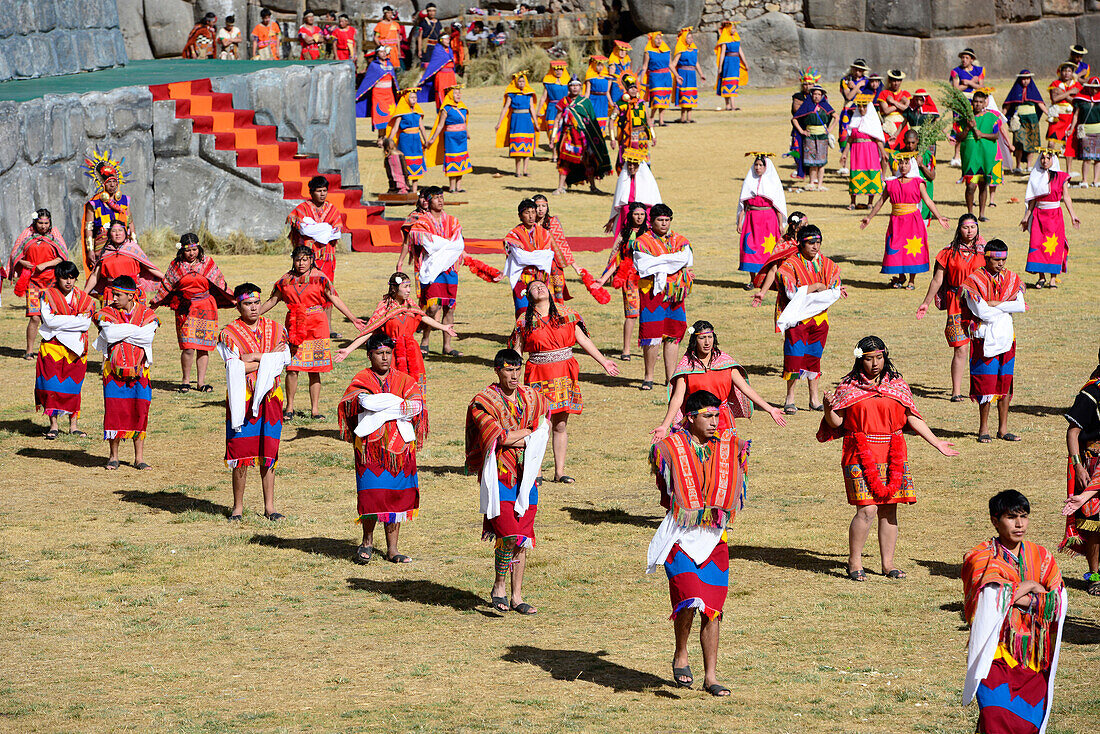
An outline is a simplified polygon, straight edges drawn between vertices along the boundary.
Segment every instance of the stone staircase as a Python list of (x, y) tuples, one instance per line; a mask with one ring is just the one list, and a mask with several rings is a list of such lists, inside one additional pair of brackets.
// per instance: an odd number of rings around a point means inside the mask
[(275, 126), (256, 124), (253, 110), (233, 108), (232, 94), (213, 92), (209, 78), (149, 86), (154, 101), (175, 101), (175, 118), (191, 120), (193, 132), (213, 136), (216, 150), (235, 152), (237, 166), (258, 169), (263, 183), (282, 185), (283, 198), (293, 202), (309, 199), (308, 182), (313, 176), (323, 175), (329, 182), (328, 200), (343, 212), (351, 239), (352, 249), (356, 251), (385, 251), (399, 248), (401, 243), (400, 220), (389, 220), (384, 217), (384, 207), (366, 205), (361, 202), (362, 192), (361, 187), (343, 186), (338, 172), (320, 171), (318, 159), (300, 152), (295, 140), (279, 140)]

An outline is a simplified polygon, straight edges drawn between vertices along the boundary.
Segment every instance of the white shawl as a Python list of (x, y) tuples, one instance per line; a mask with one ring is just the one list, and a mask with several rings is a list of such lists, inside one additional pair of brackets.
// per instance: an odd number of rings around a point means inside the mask
[(651, 207), (662, 202), (660, 191), (648, 163), (641, 162), (637, 172), (633, 178), (634, 188), (634, 193), (631, 197), (631, 178), (624, 166), (618, 178), (613, 196), (611, 217), (615, 217), (623, 207), (632, 201)]
[(866, 113), (860, 116), (858, 107), (853, 108), (853, 112), (849, 124), (849, 133), (859, 132), (881, 142), (885, 142), (885, 137), (879, 117), (873, 103), (869, 103), (866, 108)]
[[(525, 438), (525, 445), (522, 475), (514, 506), (516, 514), (522, 517), (530, 505), (530, 495), (540, 471), (550, 434), (550, 423), (543, 417), (535, 431)], [(496, 457), (497, 441), (486, 451), (480, 476), (480, 512), (491, 519), (500, 516), (500, 499), (497, 462)]]
[(1052, 157), (1052, 162), (1050, 168), (1046, 169), (1040, 168), (1037, 160), (1035, 165), (1031, 170), (1028, 181), (1025, 194), (1025, 203), (1037, 198), (1048, 195), (1050, 192), (1049, 171), (1061, 172), (1060, 159), (1056, 155)]
[(525, 267), (532, 266), (544, 272), (549, 276), (554, 259), (554, 253), (552, 249), (547, 249), (530, 251), (517, 248), (508, 248), (503, 274), (508, 280), (513, 290), (519, 281)]
[[(241, 430), (246, 419), (246, 368), (236, 349), (228, 347), (219, 341), (216, 345), (219, 354), (225, 362), (226, 368), (227, 398), (230, 415), (230, 426), (235, 432)], [(291, 361), (290, 347), (285, 345), (283, 349), (277, 352), (268, 352), (261, 355), (257, 371), (252, 403), (252, 417), (259, 416), (260, 407), (265, 397), (273, 388), (276, 379)]]
[[(415, 430), (409, 419), (419, 414), (423, 407), (421, 401), (407, 401), (399, 396), (391, 393), (383, 393), (373, 394), (364, 392), (359, 395), (360, 412), (354, 432), (356, 436), (364, 437), (379, 429), (388, 421), (394, 421), (403, 440), (409, 444), (416, 439)], [(401, 410), (402, 403), (408, 403), (408, 410)]]
[(984, 340), (983, 351), (986, 359), (1008, 352), (1014, 341), (1014, 328), (1011, 314), (1024, 312), (1026, 308), (1022, 292), (1011, 301), (1005, 301), (994, 307), (988, 305), (984, 299), (975, 300), (967, 291), (963, 290), (970, 310), (981, 322), (974, 334), (975, 338)]
[(418, 277), (421, 284), (426, 285), (430, 284), (442, 273), (448, 270), (458, 262), (464, 256), (464, 240), (460, 232), (454, 239), (448, 239), (435, 235), (419, 235), (419, 244), (424, 250), (427, 255), (421, 262)]
[[(48, 300), (44, 298), (41, 301), (41, 323), (38, 332), (43, 342), (55, 339), (73, 353), (79, 356), (84, 356), (86, 350), (82, 335), (89, 331), (92, 322), (91, 317), (84, 315), (61, 315), (53, 314), (49, 307)], [(70, 298), (75, 297), (70, 292)]]
[(666, 289), (668, 276), (693, 265), (693, 254), (690, 246), (686, 246), (677, 252), (656, 256), (640, 251), (634, 252), (633, 256), (636, 269), (640, 278), (653, 277), (654, 281), (654, 293), (664, 293)]
[[(967, 670), (962, 693), (963, 705), (967, 705), (974, 699), (979, 684), (988, 675), (999, 643), (1000, 632), (1011, 606), (1001, 609), (999, 599), (1001, 591), (999, 585), (991, 584), (981, 590), (970, 632), (968, 647)], [(1066, 590), (1062, 588), (1059, 593), (1060, 599), (1060, 614), (1057, 624), (1057, 633), (1047, 686), (1046, 706), (1039, 734), (1043, 734), (1048, 723), (1053, 700), (1054, 685), (1059, 659), (1062, 636), (1068, 601)]]
[(676, 523), (670, 511), (658, 528), (648, 548), (646, 573), (653, 573), (665, 560), (675, 544), (679, 543), (682, 549), (697, 566), (703, 564), (721, 539), (723, 528), (706, 526), (684, 527)]
[(324, 244), (327, 244), (340, 238), (340, 230), (327, 223), (322, 222), (318, 222), (309, 217), (304, 217), (300, 222), (298, 229), (303, 236)]
[(127, 323), (122, 324), (105, 322), (98, 324), (99, 333), (93, 347), (104, 354), (104, 359), (110, 359), (110, 348), (119, 343), (125, 342), (144, 350), (147, 364), (153, 364), (152, 348), (153, 342), (158, 323), (154, 321), (143, 326)]
[(785, 331), (807, 319), (818, 315), (825, 311), (841, 297), (841, 292), (839, 287), (818, 291), (812, 293), (808, 292), (808, 286), (799, 286), (777, 320), (777, 325), (781, 330)]
[(787, 216), (787, 210), (783, 186), (778, 174), (770, 158), (765, 159), (766, 170), (762, 176), (757, 177), (751, 164), (742, 186), (735, 221), (740, 222), (744, 212), (744, 202), (756, 196), (761, 196), (769, 200), (774, 208), (779, 212), (780, 223), (785, 223)]

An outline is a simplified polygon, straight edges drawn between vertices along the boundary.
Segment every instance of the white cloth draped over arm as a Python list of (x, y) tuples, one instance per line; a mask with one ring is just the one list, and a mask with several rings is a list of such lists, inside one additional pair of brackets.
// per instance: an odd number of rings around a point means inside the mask
[(535, 267), (549, 276), (554, 258), (554, 253), (552, 249), (528, 251), (517, 248), (508, 248), (503, 274), (508, 280), (513, 290), (520, 278), (525, 267), (531, 266)]
[(276, 380), (282, 373), (283, 369), (291, 363), (291, 356), (289, 346), (285, 345), (281, 351), (262, 353), (256, 373), (252, 404), (252, 413), (253, 417), (259, 416), (262, 403), (267, 394), (273, 389)]
[(387, 421), (394, 421), (402, 438), (409, 444), (416, 439), (415, 430), (410, 420), (421, 412), (423, 407), (421, 401), (410, 401), (391, 393), (372, 394), (364, 392), (359, 395), (360, 410), (354, 434), (360, 437), (365, 437), (382, 427)]
[(622, 170), (616, 183), (612, 204), (612, 217), (616, 216), (622, 208), (632, 201), (635, 201), (649, 207), (662, 203), (661, 195), (655, 179), (647, 163), (641, 162), (633, 179), (634, 189), (633, 197), (631, 194), (631, 178), (626, 168)]
[[(522, 517), (530, 505), (530, 495), (540, 472), (550, 434), (550, 422), (543, 417), (533, 433), (526, 437), (522, 472), (514, 506), (517, 516)], [(480, 510), (489, 520), (500, 515), (500, 498), (496, 452), (498, 443), (494, 442), (486, 453), (480, 476)]]
[(669, 512), (658, 528), (648, 548), (646, 573), (653, 573), (665, 560), (675, 544), (679, 543), (682, 549), (696, 565), (700, 565), (708, 558), (721, 539), (723, 528), (703, 526), (687, 527), (679, 525), (674, 521), (672, 513)]
[(690, 246), (686, 246), (677, 252), (656, 256), (640, 251), (634, 253), (634, 262), (640, 278), (653, 277), (654, 281), (654, 292), (663, 294), (666, 290), (668, 277), (686, 267), (691, 267), (693, 263), (693, 254)]
[(91, 317), (84, 315), (61, 315), (53, 314), (49, 307), (47, 299), (43, 298), (41, 304), (41, 323), (38, 332), (43, 341), (54, 339), (79, 356), (84, 356), (86, 351), (83, 336), (90, 328), (92, 322)]
[(426, 285), (431, 283), (442, 273), (454, 266), (464, 256), (464, 240), (460, 232), (454, 239), (448, 239), (436, 235), (426, 234), (418, 234), (418, 242), (427, 254), (423, 259), (419, 268), (418, 277), (421, 284)]
[(246, 409), (246, 368), (236, 351), (219, 341), (216, 346), (218, 352), (225, 362), (226, 368), (227, 399), (230, 416), (230, 426), (234, 431), (238, 431), (243, 427)]
[(122, 324), (104, 322), (99, 324), (99, 333), (94, 345), (95, 349), (103, 353), (105, 359), (109, 358), (110, 348), (118, 343), (125, 342), (144, 350), (147, 364), (153, 364), (152, 346), (158, 324), (154, 321), (143, 326), (128, 323)]
[(807, 319), (818, 315), (825, 311), (841, 297), (840, 287), (809, 293), (807, 286), (799, 286), (778, 318), (777, 325), (782, 331), (786, 331), (793, 326)]
[(327, 244), (340, 238), (340, 230), (327, 223), (322, 222), (318, 222), (309, 217), (304, 217), (300, 222), (298, 228), (299, 233), (303, 236), (321, 243)]
[(1023, 313), (1026, 308), (1022, 292), (1018, 294), (1014, 300), (1003, 302), (994, 307), (989, 305), (984, 299), (974, 299), (968, 292), (963, 291), (970, 309), (981, 322), (974, 335), (977, 338), (984, 340), (983, 351), (985, 357), (990, 358), (1005, 353), (1011, 348), (1014, 341), (1014, 327), (1011, 313)]

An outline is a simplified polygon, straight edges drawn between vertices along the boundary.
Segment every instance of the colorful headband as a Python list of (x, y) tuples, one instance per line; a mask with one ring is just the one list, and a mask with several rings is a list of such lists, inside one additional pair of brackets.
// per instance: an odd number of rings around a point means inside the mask
[(139, 289), (135, 286), (134, 288), (128, 288), (112, 284), (110, 287), (113, 292), (118, 292), (130, 294), (137, 294)]
[(704, 411), (714, 411), (714, 413), (707, 413), (708, 416), (716, 416), (720, 414), (719, 408), (712, 406), (707, 406), (699, 410), (690, 412), (685, 415), (690, 416), (688, 417), (703, 414)]
[(560, 67), (564, 68), (568, 65), (568, 61), (564, 59), (555, 59), (550, 61), (550, 67)]
[(857, 346), (853, 351), (854, 356), (856, 359), (860, 359), (865, 356), (880, 353), (884, 353), (887, 351), (884, 349), (878, 349), (865, 351)]
[(236, 301), (238, 304), (242, 303), (246, 300), (254, 298), (258, 300), (261, 298), (261, 293), (258, 291), (250, 291), (243, 293), (237, 297)]
[(645, 149), (634, 146), (630, 146), (624, 151), (623, 155), (624, 161), (628, 162), (641, 163), (646, 162), (647, 158), (647, 153)]
[(858, 94), (855, 99), (856, 104), (869, 104), (873, 99), (873, 95), (867, 94)]
[(995, 92), (995, 87), (982, 87), (974, 91), (983, 93), (989, 96)]
[(919, 153), (912, 151), (907, 151), (905, 152), (898, 152), (894, 154), (895, 159), (900, 161), (914, 159)]
[(744, 153), (745, 157), (768, 158), (773, 157), (774, 153), (769, 152), (753, 151)]
[(1035, 149), (1037, 153), (1042, 154), (1056, 155), (1059, 151), (1053, 148), (1049, 147), (1039, 147)]

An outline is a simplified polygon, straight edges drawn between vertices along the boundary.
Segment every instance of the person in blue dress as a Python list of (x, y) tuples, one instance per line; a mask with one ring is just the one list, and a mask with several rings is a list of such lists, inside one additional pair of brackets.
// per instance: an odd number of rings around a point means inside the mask
[(401, 91), (400, 95), (387, 128), (386, 138), (396, 140), (398, 149), (404, 157), (408, 172), (408, 180), (410, 184), (410, 192), (415, 193), (418, 189), (418, 182), (426, 173), (424, 146), (423, 110), (416, 101), (417, 87), (411, 87)]
[(515, 159), (516, 176), (528, 176), (528, 160), (533, 156), (537, 141), (537, 129), (535, 123), (535, 93), (529, 85), (526, 70), (514, 73), (511, 82), (505, 91), (502, 109), (496, 128), (496, 148), (508, 148), (510, 157)]
[(613, 107), (616, 109), (624, 94), (625, 90), (619, 82), (623, 74), (628, 72), (635, 77), (631, 65), (631, 47), (629, 43), (616, 39), (608, 63), (608, 71), (616, 81), (612, 85), (611, 92)]
[(741, 38), (733, 23), (729, 20), (721, 22), (718, 40), (715, 48), (717, 73), (716, 94), (724, 99), (724, 111), (733, 111), (741, 108), (734, 107), (734, 101), (738, 94), (740, 88), (747, 80), (747, 68), (741, 50)]
[(457, 83), (445, 90), (440, 110), (427, 144), (426, 158), (428, 167), (442, 165), (449, 184), (449, 191), (453, 193), (464, 192), (461, 183), (462, 177), (472, 170), (468, 153), (468, 141), (467, 122), (469, 111), (461, 99), (461, 85)]
[(658, 30), (648, 34), (646, 45), (641, 66), (643, 79), (641, 81), (645, 88), (651, 114), (656, 111), (656, 125), (665, 127), (664, 112), (672, 103), (673, 81), (670, 66), (671, 50)]
[(539, 104), (539, 130), (549, 133), (553, 128), (558, 111), (558, 102), (566, 97), (568, 83), (570, 76), (567, 69), (568, 60), (560, 59), (551, 60), (549, 70), (542, 80), (544, 91), (543, 96)]
[(678, 34), (675, 48), (672, 55), (671, 65), (674, 70), (674, 104), (680, 108), (680, 123), (694, 123), (690, 112), (698, 106), (698, 82), (707, 80), (698, 67), (698, 50), (693, 40), (692, 27), (681, 28)]
[(586, 72), (584, 86), (584, 95), (588, 97), (594, 110), (602, 132), (606, 136), (608, 131), (610, 110), (612, 104), (611, 89), (615, 84), (614, 80), (608, 75), (606, 66), (607, 58), (601, 55), (592, 55)]

